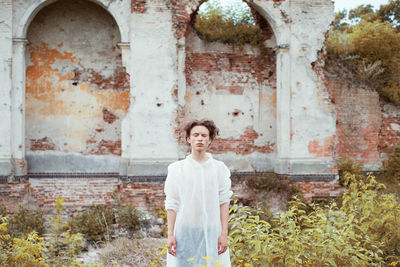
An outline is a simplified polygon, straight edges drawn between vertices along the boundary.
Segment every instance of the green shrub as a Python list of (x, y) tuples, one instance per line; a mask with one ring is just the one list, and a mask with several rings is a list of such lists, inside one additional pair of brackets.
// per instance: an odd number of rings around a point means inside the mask
[(128, 230), (133, 231), (139, 230), (141, 227), (141, 220), (140, 222), (141, 215), (140, 211), (135, 208), (130, 202), (126, 205), (121, 207), (120, 205), (118, 208), (118, 215), (119, 221), (122, 225), (122, 226)]
[(110, 240), (112, 235), (114, 234), (114, 230), (112, 226), (114, 222), (114, 214), (112, 208), (103, 205), (99, 205), (95, 206), (94, 205), (84, 211), (77, 214), (72, 217), (68, 223), (72, 234), (81, 233), (85, 236), (87, 241), (92, 241), (97, 242), (106, 240)]
[(255, 23), (249, 8), (236, 8), (232, 7), (228, 10), (224, 10), (216, 1), (205, 3), (206, 7), (204, 12), (199, 12), (196, 16), (194, 27), (198, 33), (200, 38), (210, 41), (219, 41), (230, 44), (237, 45), (241, 51), (245, 44), (249, 44), (253, 46), (258, 46), (263, 54), (266, 48), (264, 44), (265, 38), (263, 37), (261, 29)]
[(400, 142), (391, 152), (388, 157), (383, 163), (383, 166), (384, 176), (389, 177), (396, 183), (400, 183)]
[(339, 158), (337, 161), (338, 168), (339, 180), (340, 185), (345, 185), (346, 178), (345, 177), (346, 173), (349, 173), (355, 175), (358, 179), (362, 179), (364, 175), (363, 174), (363, 166), (361, 163), (354, 160), (350, 158), (342, 157), (344, 158)]
[(31, 211), (25, 208), (20, 205), (18, 211), (10, 217), (9, 222), (8, 229), (12, 237), (18, 237), (22, 235), (26, 235), (34, 231), (40, 236), (45, 232), (45, 221), (42, 210), (40, 208), (35, 210), (36, 211)]
[(257, 175), (259, 176), (247, 178), (247, 185), (253, 190), (257, 193), (264, 193), (273, 192), (282, 194), (283, 193), (287, 195), (287, 200), (290, 200), (293, 195), (299, 193), (298, 189), (286, 178), (278, 178), (277, 174), (273, 173), (266, 173), (268, 174)]
[(270, 210), (271, 205), (270, 203), (270, 199), (273, 198), (277, 199), (276, 195), (279, 195), (280, 203), (282, 205), (282, 209), (287, 209), (287, 202), (291, 200), (293, 196), (300, 193), (296, 186), (292, 183), (286, 178), (280, 178), (274, 173), (268, 173), (264, 174), (260, 174), (253, 177), (246, 178), (246, 184), (249, 189), (251, 189), (251, 197), (239, 201), (244, 205), (255, 207), (263, 212), (259, 214), (260, 219), (267, 221), (269, 224), (274, 225), (275, 223), (274, 219), (274, 214)]
[(34, 231), (30, 233), (25, 237), (17, 238), (12, 238), (9, 233), (8, 225), (6, 217), (2, 217), (0, 224), (0, 266), (32, 266), (43, 267), (48, 266), (45, 262), (46, 259), (44, 251), (45, 249), (45, 244), (42, 238)]
[(2, 203), (0, 206), (0, 218), (5, 217), (8, 215), (7, 210), (7, 209)]
[(342, 198), (342, 204), (339, 208), (335, 201), (326, 207), (322, 207), (316, 204), (309, 204), (309, 207), (297, 199), (291, 201), (288, 211), (281, 215), (275, 226), (260, 218), (256, 213), (262, 213), (260, 209), (239, 206), (235, 203), (231, 209), (229, 221), (230, 229), (229, 238), (232, 262), (232, 266), (380, 266), (386, 263), (394, 262), (400, 260), (400, 202), (394, 195), (383, 192), (384, 185), (377, 183), (371, 174), (363, 179), (358, 179), (355, 174), (345, 173), (345, 182), (347, 186)]
[[(346, 179), (350, 185), (343, 197), (343, 206), (341, 210), (354, 217), (355, 227), (363, 236), (367, 236), (373, 240), (372, 246), (378, 247), (383, 253), (383, 259), (387, 262), (397, 261), (400, 260), (400, 201), (398, 197), (385, 191), (385, 185), (380, 183), (376, 182), (375, 177), (370, 174), (363, 180), (358, 180), (355, 175), (347, 174)], [(375, 247), (370, 247), (371, 251)]]
[(76, 257), (82, 250), (84, 246), (85, 242), (82, 233), (77, 233), (71, 234), (69, 229), (67, 229), (67, 225), (63, 222), (62, 212), (64, 199), (59, 195), (56, 200), (56, 213), (50, 220), (49, 239), (47, 245), (48, 260), (51, 266), (78, 266), (76, 261)]
[[(336, 73), (336, 76), (350, 80), (354, 83), (357, 82), (370, 85), (376, 89), (382, 99), (397, 105), (400, 105), (400, 81), (398, 78), (400, 74), (400, 33), (388, 19), (384, 19), (380, 11), (375, 13), (372, 7), (359, 7), (350, 11), (351, 19), (358, 19), (359, 23), (346, 24), (340, 21), (345, 18), (346, 13), (340, 13), (336, 16), (334, 27), (329, 33), (329, 37), (326, 44), (327, 54), (325, 69), (329, 74)], [(386, 7), (381, 7), (382, 11)]]

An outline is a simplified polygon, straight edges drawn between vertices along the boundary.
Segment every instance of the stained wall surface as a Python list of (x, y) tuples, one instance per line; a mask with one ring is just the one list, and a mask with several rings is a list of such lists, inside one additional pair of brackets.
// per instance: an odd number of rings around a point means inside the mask
[(335, 148), (336, 152), (335, 158), (351, 158), (363, 164), (366, 170), (379, 170), (383, 161), (387, 156), (396, 146), (400, 139), (400, 107), (387, 103), (380, 98), (376, 90), (365, 85), (354, 84), (338, 79), (329, 79), (327, 85), (332, 100), (335, 104), (335, 108), (337, 116), (337, 130), (338, 142)]
[[(18, 202), (46, 205), (59, 194), (65, 195), (69, 206), (89, 205), (92, 199), (97, 203), (109, 203), (111, 191), (119, 190), (127, 201), (136, 199), (139, 206), (148, 200), (162, 201), (162, 183), (169, 163), (183, 158), (188, 149), (178, 139), (178, 130), (184, 121), (194, 118), (209, 117), (215, 120), (222, 133), (210, 148), (216, 158), (224, 161), (233, 172), (272, 171), (290, 176), (301, 184), (309, 199), (318, 194), (329, 195), (337, 189), (335, 158), (341, 155), (352, 155), (375, 168), (399, 137), (400, 127), (398, 108), (378, 102), (376, 95), (360, 91), (342, 93), (340, 85), (330, 88), (323, 74), (324, 42), (334, 16), (333, 2), (329, 0), (299, 0), (295, 1), (255, 0), (246, 2), (264, 21), (268, 51), (262, 56), (256, 48), (247, 47), (239, 54), (228, 45), (201, 40), (190, 25), (202, 0), (0, 0), (0, 185), (2, 202), (12, 205)], [(365, 99), (372, 108), (361, 108)], [(66, 175), (81, 172), (85, 175)]]
[(5, 97), (4, 103), (10, 103), (9, 124), (1, 133), (10, 137), (11, 146), (5, 140), (0, 150), (5, 155), (1, 162), (12, 166), (16, 171), (1, 171), (19, 176), (29, 173), (46, 172), (116, 172), (123, 176), (148, 175), (165, 175), (167, 164), (184, 157), (188, 149), (177, 140), (179, 128), (185, 120), (202, 117), (214, 118), (222, 133), (211, 148), (216, 158), (224, 160), (233, 171), (273, 171), (283, 174), (329, 174), (331, 178), (335, 178), (334, 153), (337, 141), (335, 111), (324, 84), (324, 78), (318, 69), (323, 63), (323, 44), (333, 18), (333, 4), (330, 0), (296, 1), (255, 0), (247, 2), (253, 12), (263, 19), (262, 27), (266, 36), (267, 51), (263, 55), (256, 48), (246, 47), (239, 53), (226, 44), (209, 43), (199, 38), (192, 28), (193, 19), (202, 1), (196, 0), (175, 0), (171, 1), (151, 0), (142, 1), (84, 0), (5, 0), (0, 2), (6, 25), (0, 35), (1, 45), (9, 48), (1, 51), (2, 67), (12, 62), (12, 70), (3, 71), (2, 75), (11, 79), (1, 92)]
[(11, 130), (9, 126), (11, 126), (11, 91), (12, 80), (11, 79), (11, 75), (12, 43), (12, 1), (10, 0), (0, 2), (0, 67), (0, 139), (0, 173), (11, 173)]
[(118, 27), (114, 19), (101, 7), (88, 1), (73, 0), (71, 1), (59, 1), (44, 8), (36, 15), (29, 28), (27, 38), (30, 43), (27, 49), (26, 88), (26, 146), (28, 154), (51, 152), (66, 153), (79, 153), (85, 155), (121, 155), (121, 120), (125, 115), (129, 107), (129, 76), (122, 65), (121, 56), (121, 51), (118, 45), (121, 39)]
[[(211, 145), (210, 152), (217, 154), (221, 158), (230, 161), (233, 169), (268, 168), (267, 158), (276, 152), (276, 57), (272, 48), (277, 44), (269, 25), (265, 23), (264, 35), (266, 44), (270, 46), (262, 55), (258, 46), (245, 46), (242, 51), (237, 47), (219, 42), (212, 42), (200, 39), (197, 32), (193, 27), (189, 27), (186, 33), (186, 57), (185, 61), (186, 87), (184, 113), (185, 117), (184, 121), (202, 118), (212, 118), (220, 129), (220, 134)], [(248, 155), (254, 155), (265, 162), (264, 166), (254, 166), (254, 160), (248, 160)]]

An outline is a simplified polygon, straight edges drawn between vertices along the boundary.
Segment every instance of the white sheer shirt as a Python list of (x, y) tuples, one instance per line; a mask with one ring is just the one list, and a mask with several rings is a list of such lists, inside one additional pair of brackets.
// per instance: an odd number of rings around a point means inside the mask
[[(177, 243), (177, 254), (175, 257), (169, 254), (167, 256), (167, 267), (179, 267), (184, 265), (179, 263), (179, 258), (183, 261), (190, 259), (195, 262), (189, 262), (193, 267), (193, 263), (201, 265), (217, 263), (220, 266), (230, 267), (229, 250), (219, 256), (217, 252), (218, 238), (221, 233), (220, 204), (229, 203), (232, 194), (231, 187), (230, 172), (226, 165), (221, 161), (216, 160), (212, 158), (211, 154), (207, 153), (208, 158), (205, 162), (200, 163), (193, 159), (191, 155), (182, 160), (173, 163), (168, 166), (168, 175), (166, 179), (164, 190), (166, 195), (165, 206), (166, 210), (174, 210), (177, 214), (174, 231), (175, 236)], [(206, 255), (208, 260), (203, 260)], [(200, 241), (197, 236), (201, 236)]]

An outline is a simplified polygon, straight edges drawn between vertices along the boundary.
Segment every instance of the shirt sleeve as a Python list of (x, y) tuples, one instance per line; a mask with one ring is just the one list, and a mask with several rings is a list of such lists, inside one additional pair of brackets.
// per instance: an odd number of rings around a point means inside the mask
[(229, 203), (233, 193), (231, 190), (231, 182), (230, 175), (231, 175), (230, 171), (227, 166), (223, 163), (222, 162), (219, 172), (219, 204)]
[(164, 192), (166, 196), (165, 203), (165, 209), (168, 210), (173, 210), (176, 212), (178, 211), (180, 202), (179, 197), (179, 193), (178, 188), (176, 171), (174, 167), (175, 166), (169, 165), (168, 168), (168, 174), (165, 183), (164, 188)]

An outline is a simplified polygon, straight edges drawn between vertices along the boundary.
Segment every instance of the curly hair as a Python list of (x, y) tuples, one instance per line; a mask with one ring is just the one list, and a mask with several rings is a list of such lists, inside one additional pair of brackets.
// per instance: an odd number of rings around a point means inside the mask
[(203, 118), (205, 119), (197, 120), (193, 120), (186, 123), (184, 127), (185, 135), (185, 139), (186, 139), (191, 136), (190, 135), (191, 130), (196, 126), (202, 126), (206, 127), (209, 131), (209, 136), (212, 141), (219, 133), (219, 129), (216, 126), (214, 122), (214, 121), (207, 119)]

